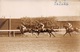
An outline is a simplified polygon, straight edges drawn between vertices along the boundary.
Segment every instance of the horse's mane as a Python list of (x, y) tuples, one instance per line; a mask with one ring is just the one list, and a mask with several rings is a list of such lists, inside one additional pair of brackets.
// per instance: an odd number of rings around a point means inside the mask
[(68, 25), (63, 25), (64, 28), (68, 28)]

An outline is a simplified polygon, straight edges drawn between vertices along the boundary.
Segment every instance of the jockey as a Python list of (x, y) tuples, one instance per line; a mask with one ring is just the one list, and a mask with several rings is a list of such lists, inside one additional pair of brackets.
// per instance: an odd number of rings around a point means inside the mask
[(72, 24), (70, 23), (68, 23), (68, 27), (69, 29), (73, 29), (72, 26)]
[(40, 27), (43, 31), (44, 29), (44, 24), (42, 23), (40, 23)]
[(21, 26), (23, 30), (23, 32), (26, 28), (22, 22)]

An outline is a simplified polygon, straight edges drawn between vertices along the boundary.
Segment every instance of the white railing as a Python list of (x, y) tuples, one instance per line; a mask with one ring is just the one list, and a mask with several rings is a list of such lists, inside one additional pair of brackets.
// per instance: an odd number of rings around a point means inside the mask
[(0, 30), (0, 32), (6, 32), (9, 31), (7, 32), (11, 31), (9, 32), (16, 31), (21, 31), (19, 30)]
[[(15, 32), (20, 32), (20, 30), (0, 30), (0, 32), (14, 32), (12, 33), (15, 38)], [(58, 33), (63, 34), (65, 33), (65, 29), (55, 29), (53, 30), (58, 30), (57, 34)], [(80, 32), (80, 29), (79, 30)]]
[[(12, 32), (12, 33), (15, 38), (15, 32), (20, 32), (20, 30), (0, 30), (0, 32)], [(11, 37), (11, 34), (10, 35)]]

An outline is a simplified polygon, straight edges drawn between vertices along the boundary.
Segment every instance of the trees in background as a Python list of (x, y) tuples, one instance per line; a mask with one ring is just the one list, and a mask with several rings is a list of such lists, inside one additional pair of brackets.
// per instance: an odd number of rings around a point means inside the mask
[(63, 24), (67, 24), (67, 22), (69, 22), (74, 26), (72, 27), (76, 27), (80, 28), (80, 21), (59, 21), (55, 18), (57, 17), (39, 17), (33, 18), (27, 17), (23, 17), (22, 19), (21, 17), (21, 22), (25, 24), (27, 28), (34, 28), (39, 25), (37, 24), (39, 23), (43, 23), (45, 26), (45, 28), (63, 28)]
[(38, 26), (39, 23), (43, 23), (45, 26), (45, 28), (54, 28), (55, 26), (55, 29), (58, 25), (58, 24), (55, 17), (39, 17), (33, 18), (27, 17), (23, 17), (22, 19), (21, 17), (21, 22), (25, 24), (27, 28), (36, 28), (34, 27)]

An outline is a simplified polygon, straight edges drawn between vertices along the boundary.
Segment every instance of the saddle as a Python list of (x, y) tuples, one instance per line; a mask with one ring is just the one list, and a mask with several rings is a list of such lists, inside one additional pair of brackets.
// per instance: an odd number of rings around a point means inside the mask
[(72, 28), (67, 28), (67, 30), (71, 31), (75, 29)]
[(41, 29), (43, 28), (39, 29), (39, 30), (43, 31), (47, 30), (45, 28)]

